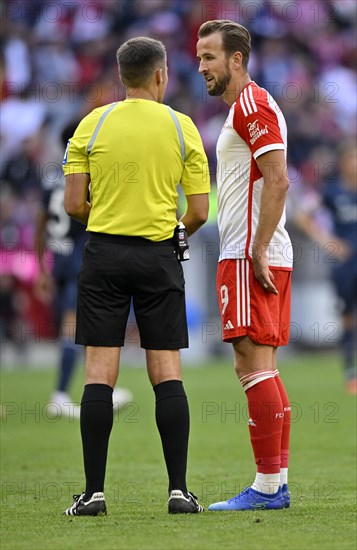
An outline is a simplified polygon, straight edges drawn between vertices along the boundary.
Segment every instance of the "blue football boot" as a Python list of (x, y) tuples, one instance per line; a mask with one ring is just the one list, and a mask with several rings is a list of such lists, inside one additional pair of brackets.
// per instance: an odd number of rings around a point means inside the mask
[(219, 502), (212, 504), (208, 507), (208, 511), (228, 511), (251, 510), (278, 509), (283, 509), (285, 505), (281, 487), (278, 492), (272, 495), (261, 493), (249, 487), (248, 487), (238, 495), (226, 501)]
[(284, 501), (284, 506), (285, 508), (289, 508), (290, 506), (290, 493), (287, 484), (283, 484), (281, 488), (282, 490), (282, 494)]

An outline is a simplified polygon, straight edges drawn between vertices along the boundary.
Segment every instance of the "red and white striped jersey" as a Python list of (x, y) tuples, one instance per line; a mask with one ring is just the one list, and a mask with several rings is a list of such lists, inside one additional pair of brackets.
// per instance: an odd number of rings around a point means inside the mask
[[(287, 131), (284, 117), (276, 102), (269, 93), (254, 82), (250, 82), (243, 90), (231, 108), (217, 143), (217, 183), (218, 205), (218, 224), (220, 236), (220, 260), (227, 259), (251, 258), (252, 245), (259, 218), (261, 192), (263, 184), (263, 179), (255, 159), (269, 151), (280, 149), (286, 152), (287, 146)], [(269, 265), (279, 267), (292, 268), (292, 248), (289, 236), (285, 227), (285, 209), (268, 248)]]

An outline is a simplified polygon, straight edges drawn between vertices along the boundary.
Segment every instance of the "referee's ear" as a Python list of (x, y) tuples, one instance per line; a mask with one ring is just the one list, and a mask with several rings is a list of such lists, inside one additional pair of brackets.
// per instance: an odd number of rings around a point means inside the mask
[(158, 68), (155, 72), (155, 79), (157, 90), (157, 102), (162, 104), (165, 93), (168, 81), (167, 70), (168, 69)]
[(158, 86), (163, 83), (164, 79), (163, 70), (162, 68), (159, 68), (155, 71), (156, 83)]

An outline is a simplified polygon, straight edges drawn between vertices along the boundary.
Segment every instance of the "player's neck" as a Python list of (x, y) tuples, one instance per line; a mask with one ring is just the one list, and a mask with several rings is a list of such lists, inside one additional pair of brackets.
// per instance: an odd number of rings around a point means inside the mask
[(236, 79), (232, 79), (222, 97), (223, 101), (231, 107), (235, 102), (241, 93), (245, 86), (251, 82), (251, 79), (248, 73), (244, 73), (244, 75)]

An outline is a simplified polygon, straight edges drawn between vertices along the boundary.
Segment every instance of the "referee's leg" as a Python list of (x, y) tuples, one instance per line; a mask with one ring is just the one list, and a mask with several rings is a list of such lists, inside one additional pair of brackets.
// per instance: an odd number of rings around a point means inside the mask
[(156, 409), (155, 413), (157, 426), (160, 433), (169, 480), (169, 493), (174, 490), (179, 490), (187, 494), (186, 477), (189, 430), (189, 409), (186, 394), (182, 383), (179, 350), (146, 350), (146, 355), (148, 374), (154, 390), (156, 399)]
[(103, 492), (109, 439), (113, 423), (113, 409), (112, 392), (118, 378), (120, 354), (120, 347), (102, 347), (86, 346), (86, 370), (84, 391), (81, 403), (80, 422), (86, 483), (84, 501), (89, 500), (94, 493)]

